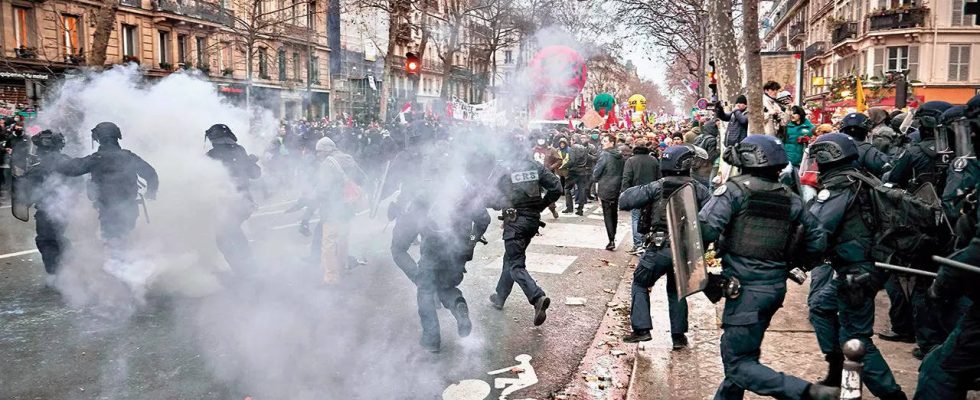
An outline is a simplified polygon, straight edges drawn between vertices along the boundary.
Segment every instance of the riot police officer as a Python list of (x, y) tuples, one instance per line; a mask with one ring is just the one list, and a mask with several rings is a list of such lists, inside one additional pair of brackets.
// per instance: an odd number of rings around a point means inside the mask
[(419, 266), (419, 274), (416, 281), (418, 311), (422, 327), (421, 346), (432, 352), (438, 352), (441, 344), (439, 323), (436, 308), (437, 301), (450, 311), (457, 323), (457, 331), (460, 337), (467, 337), (472, 329), (467, 302), (458, 286), (462, 282), (465, 271), (465, 264), (473, 258), (474, 247), (481, 239), (491, 221), (485, 205), (476, 189), (468, 184), (463, 177), (443, 175), (437, 195), (434, 192), (426, 208), (427, 212), (421, 219), (421, 240)]
[(418, 264), (407, 251), (420, 234), (421, 217), (425, 214), (412, 201), (424, 190), (418, 183), (423, 180), (422, 171), (424, 163), (424, 147), (428, 138), (430, 127), (422, 121), (416, 121), (403, 130), (407, 140), (405, 146), (391, 161), (384, 176), (380, 195), (378, 200), (387, 198), (397, 190), (401, 190), (397, 199), (388, 205), (387, 215), (389, 220), (394, 220), (390, 249), (394, 263), (414, 283), (418, 274)]
[(667, 295), (673, 347), (679, 349), (687, 346), (686, 333), (688, 329), (688, 311), (686, 299), (679, 299), (673, 271), (673, 259), (667, 236), (668, 230), (666, 215), (667, 200), (676, 190), (688, 184), (694, 187), (699, 210), (710, 197), (707, 187), (690, 176), (691, 170), (697, 159), (695, 152), (687, 145), (675, 145), (667, 148), (662, 155), (660, 166), (663, 178), (645, 185), (629, 188), (619, 196), (619, 210), (632, 210), (650, 208), (640, 214), (647, 220), (638, 222), (646, 232), (648, 239), (647, 249), (634, 272), (632, 287), (632, 306), (630, 316), (633, 333), (623, 338), (624, 342), (631, 343), (651, 340), (650, 330), (653, 329), (650, 311), (650, 295), (648, 291), (662, 276), (667, 275)]
[(858, 164), (863, 168), (880, 178), (886, 172), (891, 169), (890, 158), (888, 155), (880, 151), (871, 143), (867, 141), (867, 137), (872, 128), (872, 122), (868, 117), (861, 113), (850, 113), (845, 116), (841, 123), (840, 132), (849, 135), (855, 140), (858, 150)]
[[(824, 322), (829, 326), (839, 323), (838, 344), (853, 339), (859, 339), (864, 345), (866, 352), (862, 374), (863, 382), (874, 395), (885, 400), (902, 399), (906, 397), (880, 352), (872, 341), (874, 314), (874, 298), (880, 284), (880, 279), (875, 279), (873, 261), (870, 257), (870, 247), (873, 242), (873, 230), (858, 200), (858, 196), (866, 196), (871, 188), (857, 177), (872, 181), (878, 180), (854, 165), (859, 153), (855, 142), (845, 134), (832, 134), (820, 136), (810, 147), (810, 156), (818, 163), (820, 184), (823, 188), (811, 204), (809, 210), (819, 227), (817, 237), (812, 244), (823, 250), (836, 274), (838, 321)], [(843, 360), (827, 358), (833, 363)], [(815, 320), (814, 326), (820, 328)]]
[(920, 137), (920, 141), (912, 143), (904, 153), (893, 162), (893, 167), (885, 180), (907, 189), (914, 190), (919, 188), (923, 184), (928, 182), (933, 184), (937, 191), (941, 193), (945, 184), (945, 173), (948, 165), (942, 165), (942, 160), (936, 145), (935, 135), (942, 113), (952, 106), (949, 102), (941, 101), (930, 101), (922, 104), (914, 116), (914, 120), (919, 123), (918, 133)]
[(241, 226), (250, 216), (254, 209), (254, 204), (249, 190), (250, 180), (258, 179), (261, 175), (261, 169), (257, 164), (257, 156), (249, 155), (243, 147), (237, 143), (237, 138), (228, 126), (221, 124), (215, 124), (208, 129), (205, 134), (206, 139), (210, 141), (213, 147), (206, 153), (209, 158), (219, 161), (228, 171), (237, 192), (237, 199), (222, 210), (216, 239), (218, 247), (233, 270), (248, 273), (254, 272), (254, 258), (247, 238), (242, 230)]
[(526, 270), (526, 250), (542, 225), (539, 214), (562, 195), (562, 189), (559, 178), (533, 159), (521, 136), (512, 137), (505, 159), (499, 167), (493, 179), (498, 193), (491, 205), (495, 209), (503, 211), (503, 228), (504, 252), (502, 272), (497, 284), (494, 294), (490, 296), (490, 304), (497, 309), (502, 309), (515, 283), (520, 286), (530, 304), (534, 307), (534, 325), (539, 326), (545, 322), (547, 309), (550, 305), (550, 300)]
[[(31, 138), (36, 150), (36, 164), (32, 165), (24, 176), (24, 181), (17, 180), (18, 189), (26, 189), (27, 205), (34, 204), (36, 208), (35, 216), (36, 230), (35, 242), (41, 257), (50, 282), (60, 267), (63, 253), (70, 243), (64, 232), (67, 224), (65, 207), (71, 203), (65, 190), (66, 181), (62, 175), (56, 172), (58, 165), (70, 158), (60, 152), (65, 144), (65, 138), (61, 133), (44, 130)], [(20, 197), (19, 190), (17, 196)]]
[[(954, 330), (941, 346), (927, 355), (920, 367), (918, 382), (914, 400), (943, 399), (965, 399), (968, 391), (975, 386), (975, 382), (980, 376), (980, 364), (977, 360), (977, 354), (980, 354), (980, 304), (980, 275), (965, 271), (944, 266), (939, 269), (939, 274), (929, 289), (929, 296), (935, 301), (946, 299), (954, 299), (962, 295), (972, 300), (972, 304)], [(976, 155), (980, 132), (980, 94), (968, 101), (964, 116), (956, 121), (954, 129), (969, 134), (973, 154)], [(980, 237), (975, 235), (966, 248), (950, 256), (954, 260), (974, 265), (980, 265)]]
[(977, 222), (975, 218), (975, 188), (980, 177), (980, 166), (973, 151), (970, 128), (966, 117), (966, 106), (953, 106), (941, 115), (941, 128), (945, 130), (952, 143), (955, 157), (950, 164), (947, 174), (946, 184), (941, 197), (947, 217), (955, 227), (957, 241), (955, 248), (963, 248), (974, 235), (974, 229)]
[[(726, 300), (722, 321), (723, 332), (720, 345), (725, 377), (715, 395), (715, 399), (742, 399), (746, 389), (760, 395), (784, 398), (836, 399), (840, 390), (818, 384), (812, 384), (797, 377), (777, 372), (759, 362), (761, 342), (774, 314), (780, 308), (785, 297), (789, 262), (804, 255), (811, 256), (819, 251), (810, 239), (816, 237), (816, 226), (807, 218), (801, 199), (778, 181), (780, 172), (789, 162), (781, 143), (771, 135), (751, 135), (725, 152), (725, 161), (743, 170), (743, 175), (733, 178), (715, 190), (712, 197), (700, 212), (699, 217), (704, 243), (714, 243), (721, 256), (723, 274), (727, 280), (736, 280), (741, 283), (741, 295)], [(799, 254), (797, 243), (806, 243), (805, 254)], [(802, 242), (796, 239), (801, 236), (807, 239)]]
[(101, 122), (92, 129), (92, 139), (100, 144), (97, 151), (89, 156), (67, 160), (57, 166), (57, 171), (68, 176), (79, 176), (91, 173), (91, 183), (95, 192), (93, 201), (99, 213), (100, 227), (102, 238), (110, 248), (117, 248), (134, 227), (139, 212), (137, 202), (139, 184), (138, 179), (143, 179), (146, 183), (146, 198), (155, 199), (159, 184), (157, 173), (153, 167), (133, 152), (121, 148), (119, 141), (122, 137), (119, 127), (111, 122)]

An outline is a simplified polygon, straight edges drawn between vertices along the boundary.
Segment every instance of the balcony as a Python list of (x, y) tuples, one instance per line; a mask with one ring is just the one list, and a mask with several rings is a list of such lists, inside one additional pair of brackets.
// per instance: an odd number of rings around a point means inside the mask
[(823, 55), (827, 50), (827, 43), (823, 41), (819, 41), (812, 44), (807, 47), (804, 52), (804, 60), (809, 60), (816, 57)]
[(787, 49), (787, 37), (782, 35), (779, 35), (773, 44), (772, 49), (774, 51), (783, 51)]
[(804, 21), (798, 21), (790, 26), (789, 33), (789, 42), (795, 45), (804, 43), (806, 40), (806, 25)]
[(832, 37), (832, 42), (834, 46), (846, 40), (851, 39), (856, 37), (858, 33), (858, 24), (855, 22), (846, 22), (834, 29)]
[(156, 11), (161, 11), (194, 18), (225, 25), (231, 25), (233, 22), (233, 15), (230, 10), (222, 8), (220, 4), (213, 3), (201, 0), (153, 0), (153, 6)]
[(869, 31), (875, 31), (915, 28), (924, 26), (928, 9), (920, 6), (919, 7), (894, 9), (885, 10), (874, 14), (869, 17)]

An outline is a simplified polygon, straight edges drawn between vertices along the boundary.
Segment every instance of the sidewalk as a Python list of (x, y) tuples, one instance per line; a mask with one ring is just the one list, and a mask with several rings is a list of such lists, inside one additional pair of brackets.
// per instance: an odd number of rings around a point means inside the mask
[[(724, 376), (719, 350), (721, 303), (716, 307), (700, 294), (688, 298), (690, 313), (690, 331), (688, 335), (692, 347), (683, 351), (671, 351), (665, 289), (666, 279), (661, 279), (652, 291), (653, 340), (636, 346), (635, 367), (626, 399), (711, 399)], [(790, 282), (783, 308), (777, 313), (763, 343), (762, 362), (779, 371), (798, 376), (809, 381), (819, 380), (826, 372), (826, 365), (809, 322), (806, 301), (809, 285), (797, 285)], [(880, 348), (903, 390), (911, 397), (915, 389), (919, 361), (912, 356), (913, 345), (883, 341), (876, 338), (875, 343)], [(882, 291), (877, 298), (876, 319), (876, 331), (884, 330), (888, 322), (888, 299)], [(759, 399), (763, 397), (747, 393), (746, 399)], [(980, 399), (980, 394), (972, 393), (968, 399)], [(865, 399), (875, 398), (865, 389)]]

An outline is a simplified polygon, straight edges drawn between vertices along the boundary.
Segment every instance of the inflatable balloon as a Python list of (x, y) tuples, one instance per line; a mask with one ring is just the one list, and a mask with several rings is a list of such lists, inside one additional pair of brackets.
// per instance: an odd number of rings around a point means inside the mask
[(602, 116), (604, 116), (611, 111), (613, 111), (616, 104), (614, 97), (610, 94), (606, 93), (602, 93), (595, 96), (593, 100), (593, 105), (595, 110)]
[(535, 119), (564, 119), (566, 109), (583, 88), (587, 78), (587, 68), (584, 58), (575, 50), (566, 46), (548, 46), (537, 52), (530, 62), (529, 69), (535, 88), (533, 95), (532, 113)]
[(645, 111), (646, 107), (646, 99), (643, 95), (639, 94), (633, 94), (628, 100), (629, 107), (636, 111), (641, 112)]

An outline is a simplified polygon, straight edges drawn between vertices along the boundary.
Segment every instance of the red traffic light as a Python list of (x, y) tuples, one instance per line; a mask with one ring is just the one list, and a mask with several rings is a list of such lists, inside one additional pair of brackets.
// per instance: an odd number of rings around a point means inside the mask
[(411, 74), (417, 74), (419, 69), (420, 64), (418, 56), (411, 52), (406, 53), (405, 69), (406, 73)]

